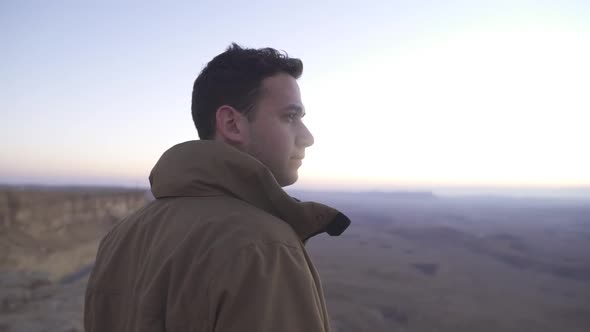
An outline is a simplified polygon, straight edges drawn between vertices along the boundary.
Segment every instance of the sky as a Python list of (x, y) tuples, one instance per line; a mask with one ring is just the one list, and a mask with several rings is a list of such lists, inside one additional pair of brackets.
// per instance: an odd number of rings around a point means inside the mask
[(307, 114), (304, 121), (314, 135), (316, 144), (307, 150), (296, 188), (375, 189), (428, 186), (562, 187), (590, 187), (590, 1), (362, 1), (235, 2), (229, 1), (156, 2), (122, 1), (4, 1), (0, 2), (0, 183), (148, 186), (147, 175), (163, 151), (177, 143), (198, 138), (190, 113), (192, 83), (204, 65), (233, 41), (248, 47), (274, 47), (303, 60), (305, 70), (299, 82)]

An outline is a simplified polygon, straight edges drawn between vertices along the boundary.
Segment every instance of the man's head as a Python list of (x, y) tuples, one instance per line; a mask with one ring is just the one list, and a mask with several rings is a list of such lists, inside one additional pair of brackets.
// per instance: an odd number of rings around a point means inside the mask
[(301, 60), (292, 58), (274, 49), (244, 49), (233, 43), (225, 52), (215, 57), (201, 72), (194, 84), (192, 99), (192, 117), (201, 139), (211, 139), (223, 141), (255, 157), (269, 168), (281, 186), (293, 184), (297, 179), (297, 171), (305, 154), (305, 148), (313, 144), (313, 137), (301, 120), (305, 112), (296, 80), (301, 76), (303, 67)]

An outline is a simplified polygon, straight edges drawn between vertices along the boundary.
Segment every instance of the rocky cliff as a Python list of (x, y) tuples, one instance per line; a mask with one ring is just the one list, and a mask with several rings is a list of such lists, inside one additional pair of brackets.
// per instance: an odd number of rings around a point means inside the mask
[(82, 331), (83, 296), (88, 275), (95, 257), (99, 241), (110, 228), (123, 217), (146, 204), (152, 197), (143, 190), (100, 188), (88, 188), (0, 187), (0, 332), (61, 331)]
[(150, 199), (145, 190), (94, 188), (25, 188), (5, 187), (0, 189), (0, 269), (9, 269), (15, 271), (46, 272), (53, 281), (73, 272), (93, 261), (98, 242), (108, 229), (121, 218), (144, 205)]

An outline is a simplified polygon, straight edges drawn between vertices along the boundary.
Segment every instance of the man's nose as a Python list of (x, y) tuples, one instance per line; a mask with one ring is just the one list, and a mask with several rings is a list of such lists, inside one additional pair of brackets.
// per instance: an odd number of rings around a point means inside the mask
[(301, 131), (300, 131), (298, 136), (297, 137), (297, 142), (296, 142), (298, 146), (307, 147), (308, 147), (314, 144), (314, 138), (310, 131), (309, 130), (305, 125), (306, 124), (301, 124)]

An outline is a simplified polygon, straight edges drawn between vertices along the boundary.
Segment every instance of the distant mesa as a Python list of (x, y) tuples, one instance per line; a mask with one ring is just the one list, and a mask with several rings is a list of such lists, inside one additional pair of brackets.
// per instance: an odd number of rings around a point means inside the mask
[(553, 275), (574, 280), (587, 282), (590, 281), (590, 266), (557, 266), (551, 267), (549, 269)]
[(497, 233), (486, 237), (487, 240), (494, 241), (500, 243), (504, 243), (510, 248), (516, 251), (521, 252), (527, 252), (529, 249), (525, 243), (524, 243), (523, 239), (517, 236), (511, 234), (503, 233)]
[[(494, 234), (490, 236), (480, 237), (452, 228), (444, 226), (435, 226), (422, 228), (412, 227), (399, 227), (390, 229), (389, 233), (412, 241), (420, 245), (440, 249), (445, 247), (450, 248), (458, 248), (466, 250), (472, 253), (485, 255), (514, 268), (531, 270), (551, 274), (558, 277), (587, 282), (590, 281), (590, 266), (575, 262), (569, 263), (533, 254), (532, 250), (528, 247), (522, 238), (514, 235), (503, 233)], [(413, 267), (424, 274), (431, 276), (437, 273), (438, 265), (429, 263), (414, 263)]]
[(373, 191), (364, 193), (364, 195), (371, 196), (376, 196), (392, 198), (399, 199), (435, 199), (438, 197), (429, 191)]
[(432, 263), (413, 263), (412, 265), (415, 269), (424, 274), (430, 276), (435, 276), (437, 272), (439, 267), (438, 264)]
[(149, 191), (149, 188), (139, 187), (108, 186), (90, 185), (48, 185), (26, 184), (4, 184), (0, 183), (0, 191), (27, 192), (50, 192), (48, 193), (65, 192), (80, 193), (87, 192), (91, 194), (102, 193), (106, 194), (121, 193), (132, 193)]
[(404, 326), (408, 326), (409, 320), (408, 314), (398, 308), (386, 307), (381, 307), (380, 310), (382, 314), (386, 319), (394, 321), (400, 325)]
[(484, 244), (476, 237), (464, 231), (456, 229), (452, 227), (444, 226), (416, 227), (401, 227), (391, 228), (388, 232), (393, 235), (401, 237), (410, 241), (424, 243), (430, 246), (450, 245), (453, 246), (462, 246), (474, 251), (481, 252), (485, 248)]
[(360, 198), (366, 199), (367, 198), (382, 199), (405, 200), (433, 200), (438, 198), (433, 192), (427, 191), (350, 191), (324, 191), (292, 190), (288, 190), (289, 194), (298, 198), (314, 200), (330, 199), (343, 200), (357, 200)]

